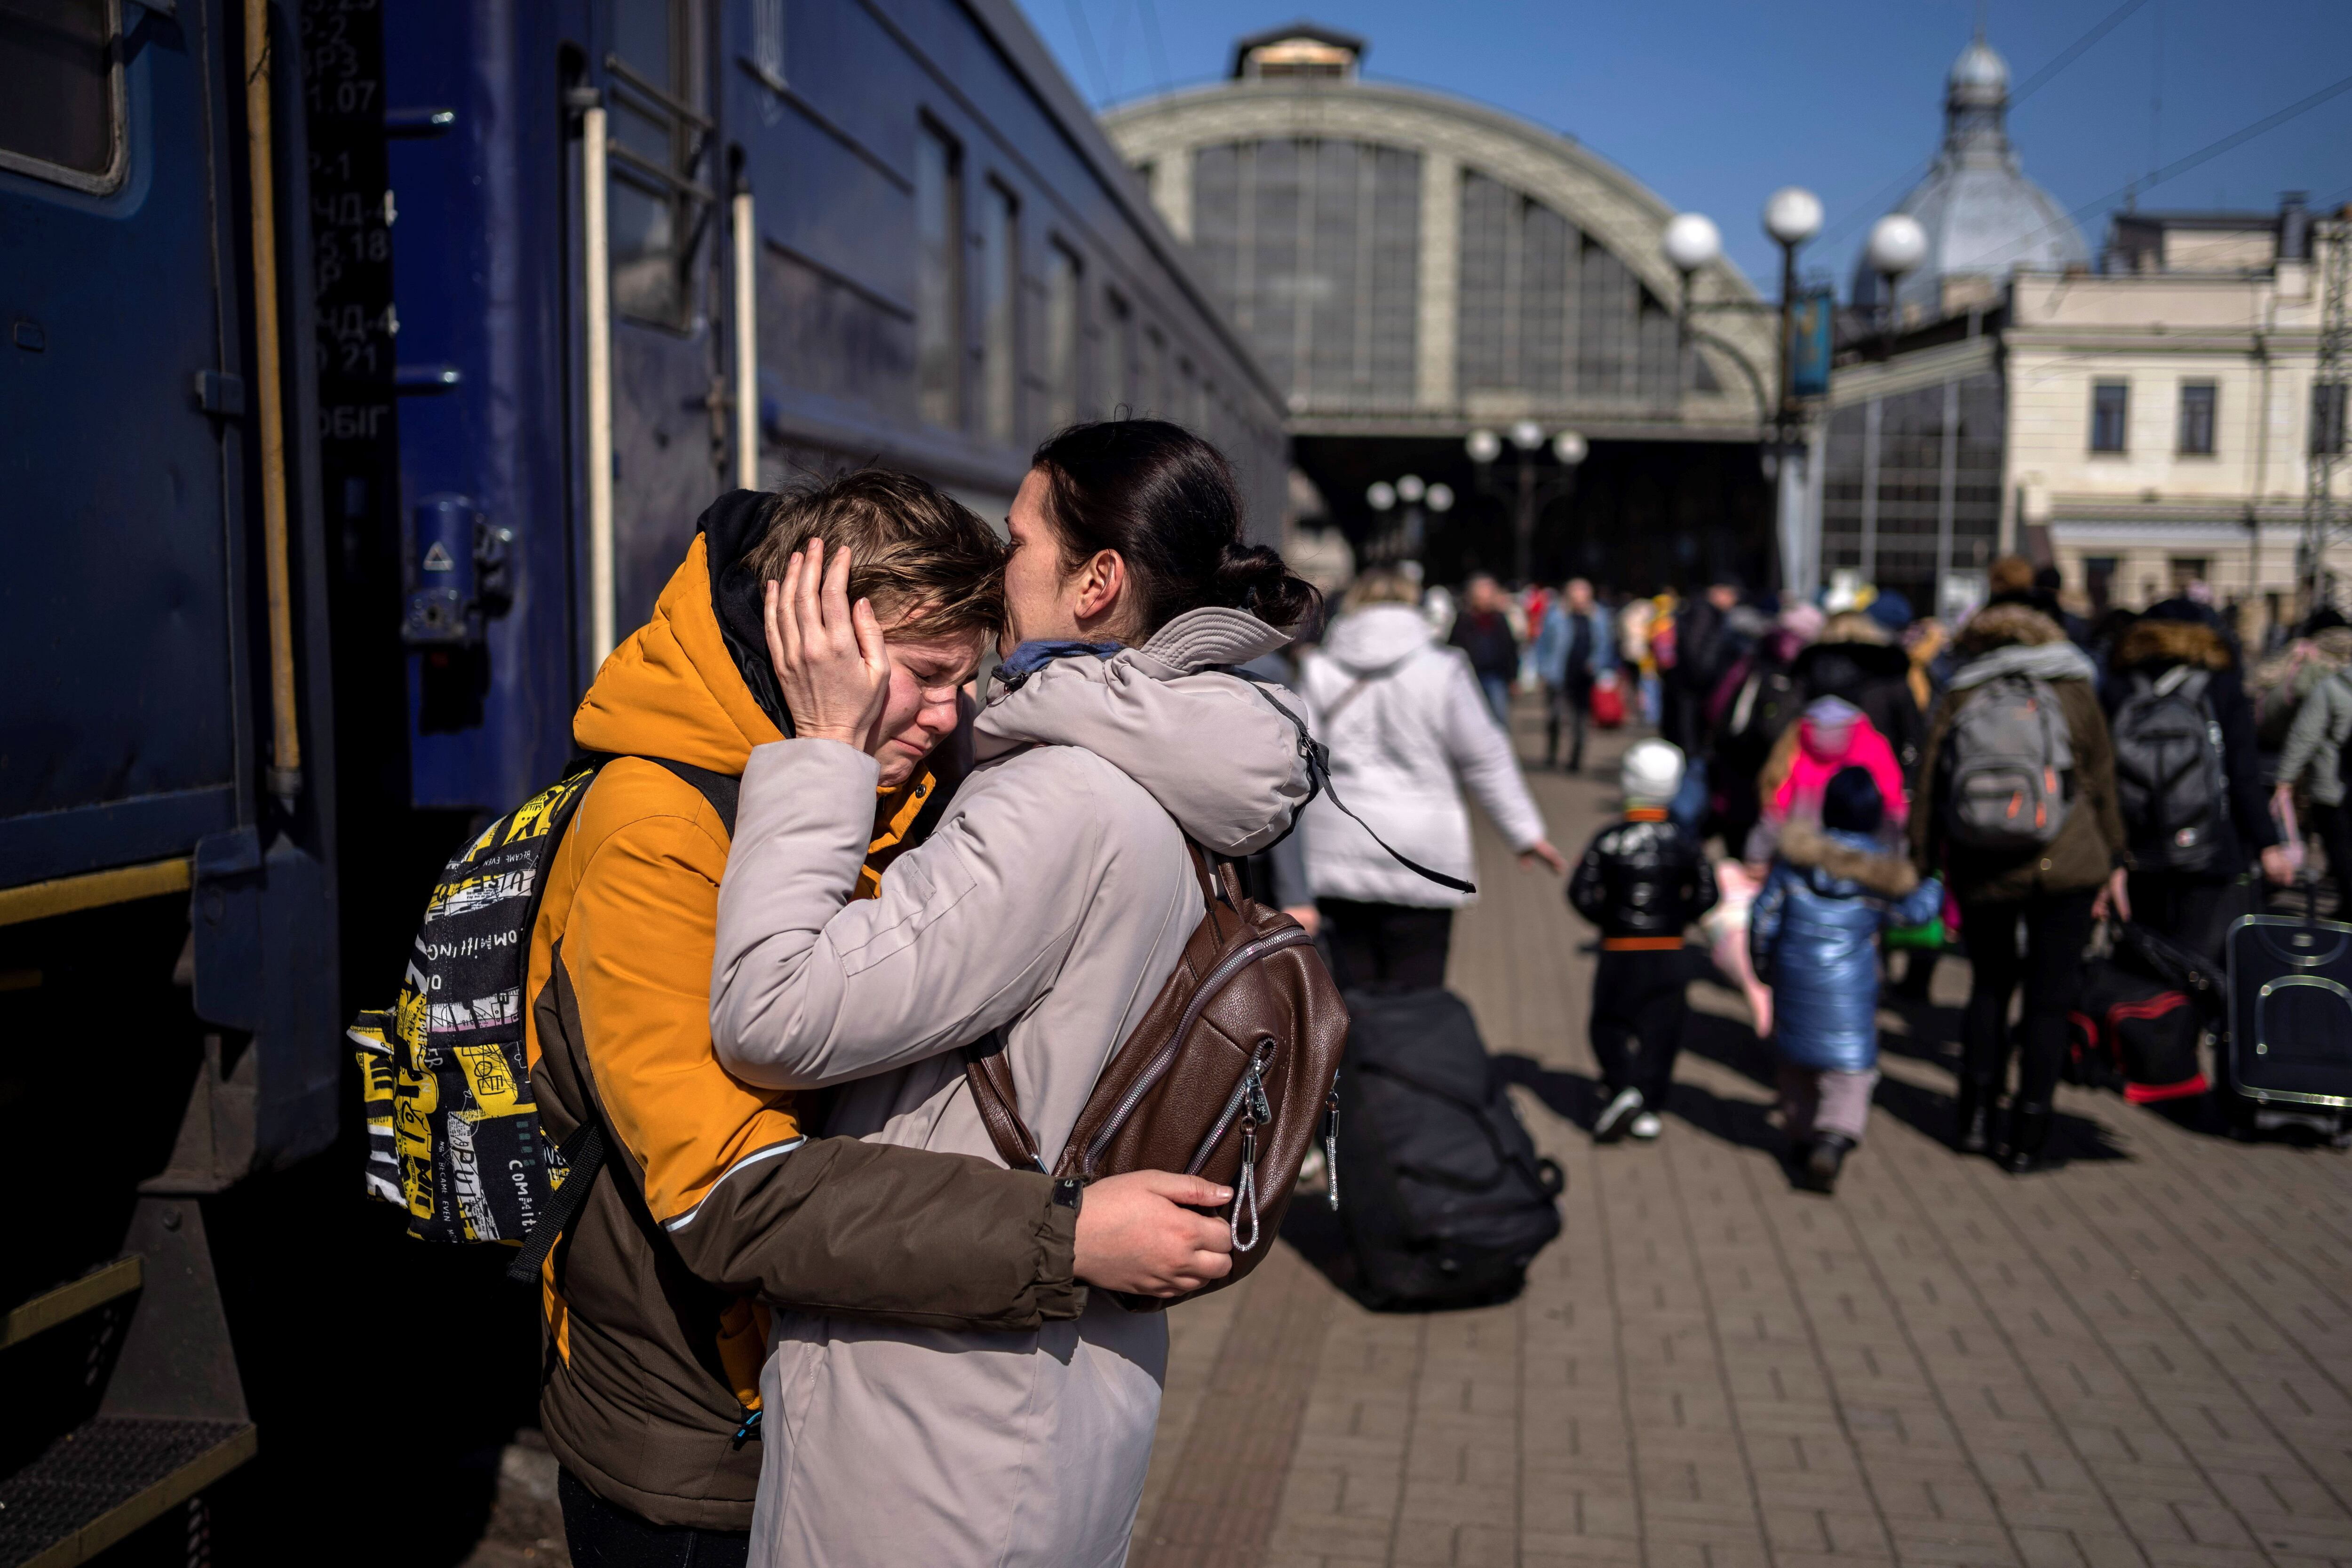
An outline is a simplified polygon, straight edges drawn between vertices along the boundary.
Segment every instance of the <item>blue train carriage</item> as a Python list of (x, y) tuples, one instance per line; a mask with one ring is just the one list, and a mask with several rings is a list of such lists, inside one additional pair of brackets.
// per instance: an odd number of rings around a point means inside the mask
[[(339, 1135), (335, 780), (309, 317), (308, 223), (299, 72), (254, 66), (294, 49), (283, 15), (271, 49), (249, 47), (239, 0), (46, 0), (0, 10), (0, 496), (10, 557), (0, 595), (0, 1105), (8, 1108), (12, 1168), (40, 1178), (10, 1218), (0, 1289), (0, 1562), (76, 1562), (184, 1505), (256, 1451), (257, 1436), (228, 1334), (206, 1223), (217, 1197), (251, 1176), (309, 1161)], [(278, 156), (252, 162), (249, 137)]]
[(1181, 249), (1010, 0), (625, 0), (538, 5), (408, 0), (382, 16), (394, 223), (388, 319), (396, 319), (397, 485), (401, 499), (410, 799), (419, 810), (474, 814), (521, 798), (563, 763), (570, 709), (606, 651), (646, 616), (713, 493), (877, 459), (948, 487), (999, 525), (1036, 440), (1059, 425), (1118, 409), (1160, 412), (1211, 435), (1241, 466), (1262, 526), (1277, 528), (1285, 468), (1282, 401), (1192, 275)]
[[(476, 1364), (404, 1370), (453, 1451), (530, 1408), (533, 1325), (520, 1298), (487, 1313), (466, 1270), (360, 1238), (341, 1025), (350, 1005), (391, 994), (431, 874), (473, 824), (524, 797), (564, 763), (571, 711), (604, 652), (645, 616), (713, 493), (875, 459), (923, 474), (1001, 520), (1037, 438), (1063, 423), (1126, 408), (1201, 428), (1234, 458), (1263, 537), (1277, 531), (1286, 462), (1282, 405), (1076, 96), (1007, 0), (47, 0), (0, 13), (0, 425), (13, 543), (0, 720), (0, 1102), (17, 1107), (19, 1161), (57, 1174), (0, 1260), (0, 1563), (78, 1562), (140, 1530), (198, 1531), (208, 1492), (273, 1429), (268, 1490), (220, 1535), (225, 1550), (348, 1522), (373, 1427), (316, 1418), (316, 1380), (353, 1374), (348, 1320), (317, 1307), (398, 1271), (413, 1321), (467, 1321)], [(309, 1289), (286, 1289), (289, 1247)]]

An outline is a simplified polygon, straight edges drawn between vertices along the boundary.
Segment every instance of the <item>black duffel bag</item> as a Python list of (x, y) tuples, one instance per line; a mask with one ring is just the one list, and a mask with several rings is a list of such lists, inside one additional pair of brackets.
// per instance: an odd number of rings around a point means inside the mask
[(2202, 1095), (2209, 1087), (2200, 1062), (2200, 1038), (2218, 1021), (2224, 998), (2220, 981), (2210, 967), (2144, 926), (2125, 922), (2114, 927), (2112, 952), (2086, 963), (2081, 991), (2069, 1018), (2072, 1048), (2067, 1078), (2085, 1086), (2116, 1089), (2136, 1104)]
[(1446, 990), (1351, 991), (1345, 996), (1352, 1022), (1340, 1073), (1339, 1211), (1356, 1266), (1352, 1292), (1365, 1306), (1382, 1310), (1425, 1310), (1493, 1304), (1517, 1297), (1532, 1258), (1562, 1228), (1555, 1200), (1566, 1183), (1558, 1163), (1538, 1156), (1464, 1003)]

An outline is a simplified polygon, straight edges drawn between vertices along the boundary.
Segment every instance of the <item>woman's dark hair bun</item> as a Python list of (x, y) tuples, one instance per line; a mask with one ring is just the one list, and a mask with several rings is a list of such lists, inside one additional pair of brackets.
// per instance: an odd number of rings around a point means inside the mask
[(1241, 497), (1231, 466), (1213, 444), (1174, 424), (1149, 418), (1078, 424), (1056, 433), (1036, 449), (1032, 465), (1048, 479), (1046, 507), (1066, 570), (1073, 570), (1101, 550), (1118, 553), (1133, 585), (1135, 634), (1145, 638), (1181, 614), (1208, 606), (1238, 607), (1283, 630), (1305, 627), (1320, 611), (1320, 595), (1312, 585), (1290, 573), (1276, 551), (1244, 542)]
[(1228, 544), (1215, 577), (1218, 602), (1247, 611), (1271, 626), (1286, 629), (1305, 626), (1320, 608), (1320, 594), (1311, 584), (1291, 573), (1277, 552), (1263, 545)]

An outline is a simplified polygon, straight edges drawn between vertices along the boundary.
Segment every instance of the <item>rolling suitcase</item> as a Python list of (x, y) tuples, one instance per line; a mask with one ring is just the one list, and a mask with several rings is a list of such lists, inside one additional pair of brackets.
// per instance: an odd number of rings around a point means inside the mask
[(1351, 1024), (1339, 1079), (1339, 1210), (1357, 1268), (1351, 1293), (1374, 1310), (1429, 1310), (1509, 1300), (1520, 1291), (1528, 1263), (1561, 1229), (1556, 1201), (1565, 1181), (1556, 1163), (1538, 1157), (1462, 999), (1441, 988), (1406, 991), (1350, 991), (1345, 995)]
[(2340, 1131), (2352, 1103), (2352, 925), (2316, 919), (2315, 893), (2306, 877), (2306, 912), (2302, 917), (2254, 914), (2239, 919), (2230, 931), (2227, 949), (2230, 1026), (2229, 1086), (2258, 1126), (2291, 1121)]

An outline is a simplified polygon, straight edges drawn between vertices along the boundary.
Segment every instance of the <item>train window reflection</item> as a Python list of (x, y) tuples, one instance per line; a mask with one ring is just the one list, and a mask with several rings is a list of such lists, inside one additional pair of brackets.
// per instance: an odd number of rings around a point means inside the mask
[(119, 27), (119, 0), (0, 0), (0, 165), (84, 190), (109, 190), (120, 184), (124, 161), (121, 70), (110, 44)]
[(1045, 350), (1048, 426), (1056, 430), (1076, 422), (1078, 416), (1078, 354), (1081, 266), (1072, 250), (1057, 242), (1049, 246), (1045, 278)]
[(1009, 443), (1016, 438), (1019, 377), (1017, 320), (1019, 267), (1017, 206), (1012, 195), (992, 182), (986, 186), (982, 216), (981, 250), (982, 385), (983, 389), (985, 432), (992, 440)]
[(675, 328), (688, 325), (693, 306), (688, 281), (691, 249), (709, 193), (696, 179), (710, 125), (693, 108), (698, 100), (693, 67), (695, 26), (691, 0), (613, 0), (613, 50), (608, 56), (612, 184), (609, 199), (613, 305), (623, 315)]
[(1118, 417), (1121, 405), (1131, 405), (1134, 394), (1131, 384), (1132, 310), (1125, 300), (1114, 292), (1106, 296), (1106, 321), (1100, 345), (1100, 369), (1097, 395), (1102, 417)]
[(963, 337), (963, 266), (960, 152), (944, 135), (927, 124), (917, 138), (915, 166), (916, 227), (918, 247), (917, 359), (919, 416), (929, 424), (951, 427), (959, 424), (961, 411), (960, 360)]

